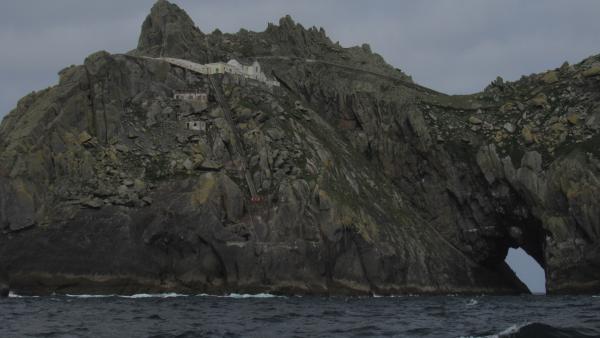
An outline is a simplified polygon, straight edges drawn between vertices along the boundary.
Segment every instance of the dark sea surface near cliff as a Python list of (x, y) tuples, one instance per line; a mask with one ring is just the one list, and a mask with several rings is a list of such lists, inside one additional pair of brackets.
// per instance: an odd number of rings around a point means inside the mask
[(244, 337), (600, 337), (600, 296), (542, 296), (498, 297), (486, 296), (474, 297), (452, 296), (354, 297), (276, 297), (268, 295), (234, 295), (225, 297), (207, 296), (186, 296), (168, 294), (164, 295), (108, 296), (79, 296), (13, 297), (0, 300), (0, 337)]

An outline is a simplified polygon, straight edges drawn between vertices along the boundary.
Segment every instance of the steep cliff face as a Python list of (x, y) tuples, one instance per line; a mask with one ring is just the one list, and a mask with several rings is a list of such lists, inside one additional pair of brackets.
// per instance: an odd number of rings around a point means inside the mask
[[(527, 290), (503, 261), (509, 247), (522, 247), (546, 269), (549, 292), (598, 292), (600, 264), (598, 196), (598, 90), (600, 70), (596, 58), (512, 83), (494, 82), (484, 92), (469, 96), (447, 96), (414, 84), (408, 76), (390, 66), (367, 46), (344, 48), (331, 42), (322, 29), (305, 29), (287, 17), (260, 33), (244, 31), (235, 34), (201, 33), (184, 11), (166, 1), (158, 1), (143, 25), (138, 47), (126, 55), (92, 54), (83, 65), (61, 70), (59, 85), (23, 98), (0, 126), (0, 268), (12, 288), (20, 292), (131, 292), (172, 290), (190, 292), (373, 293), (515, 293)], [(262, 84), (230, 75), (200, 75), (155, 58), (165, 56), (200, 62), (255, 59), (283, 86), (271, 89)], [(173, 92), (197, 89), (211, 94), (206, 105), (174, 99)], [(202, 130), (185, 129), (185, 121), (198, 122)]]

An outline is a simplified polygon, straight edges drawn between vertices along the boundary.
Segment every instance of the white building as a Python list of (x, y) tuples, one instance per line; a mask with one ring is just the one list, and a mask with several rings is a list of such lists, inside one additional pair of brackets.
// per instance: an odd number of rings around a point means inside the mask
[(231, 60), (226, 63), (225, 68), (225, 72), (241, 75), (245, 74), (244, 73), (244, 67), (241, 63), (234, 59)]
[(259, 62), (255, 60), (251, 65), (245, 65), (234, 59), (231, 60), (226, 63), (220, 62), (205, 64), (199, 64), (187, 60), (165, 57), (161, 59), (173, 64), (205, 75), (220, 74), (226, 74), (224, 73), (239, 75), (244, 77), (262, 82), (270, 86), (280, 86), (279, 82), (275, 80), (269, 80), (262, 70)]
[(202, 103), (207, 103), (208, 101), (208, 94), (205, 92), (198, 91), (192, 92), (187, 92), (181, 91), (183, 92), (178, 92), (174, 93), (174, 99), (180, 100), (193, 101), (199, 102)]
[(186, 129), (190, 130), (199, 131), (206, 131), (206, 123), (203, 121), (189, 121), (185, 123), (186, 127)]

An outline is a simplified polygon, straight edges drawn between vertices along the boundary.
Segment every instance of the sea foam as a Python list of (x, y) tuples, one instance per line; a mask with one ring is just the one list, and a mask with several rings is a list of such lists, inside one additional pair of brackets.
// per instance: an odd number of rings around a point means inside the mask
[(232, 294), (224, 295), (220, 295), (200, 294), (196, 296), (203, 297), (210, 297), (229, 298), (239, 299), (252, 298), (286, 298), (285, 296), (275, 295), (267, 293), (249, 294), (244, 294), (230, 293)]
[(11, 291), (12, 292), (9, 292), (8, 298), (37, 298), (40, 296), (29, 296), (19, 295)]
[[(67, 294), (63, 295), (53, 294), (53, 297), (60, 296), (83, 299), (104, 298), (119, 298), (134, 299), (157, 298), (166, 298), (189, 297), (195, 296), (198, 297), (207, 297), (230, 298), (236, 299), (257, 298), (286, 298), (285, 296), (275, 295), (267, 293), (249, 294), (242, 294), (234, 293), (225, 295), (207, 294), (188, 294), (168, 293), (148, 294), (144, 293), (142, 294), (125, 295), (113, 294)], [(13, 292), (10, 292), (8, 298), (37, 298), (41, 296), (26, 296), (17, 294)]]

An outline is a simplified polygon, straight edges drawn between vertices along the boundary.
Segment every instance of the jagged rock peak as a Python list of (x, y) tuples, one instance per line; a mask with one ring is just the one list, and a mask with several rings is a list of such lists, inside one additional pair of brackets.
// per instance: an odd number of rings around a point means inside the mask
[[(136, 51), (142, 54), (152, 56), (198, 54), (198, 46), (202, 46), (204, 35), (195, 25), (193, 21), (185, 11), (176, 5), (164, 0), (158, 0), (151, 9), (150, 13), (144, 21)], [(198, 57), (200, 55), (187, 55), (190, 57), (194, 56)]]
[(191, 26), (195, 26), (193, 22), (186, 12), (178, 6), (166, 0), (158, 0), (151, 9), (150, 17), (169, 17), (169, 16), (173, 19), (175, 18), (184, 21), (181, 23), (190, 24)]
[(300, 35), (308, 33), (312, 36), (324, 40), (328, 43), (331, 43), (330, 39), (327, 36), (325, 31), (322, 27), (320, 28), (312, 27), (307, 29), (299, 23), (296, 23), (292, 17), (288, 14), (279, 19), (279, 24), (278, 26), (274, 24), (270, 23), (269, 24), (266, 31), (268, 33), (274, 33), (280, 35)]
[(296, 25), (296, 24), (292, 17), (288, 14), (289, 15), (286, 15), (279, 20), (279, 23), (280, 27), (295, 27)]

